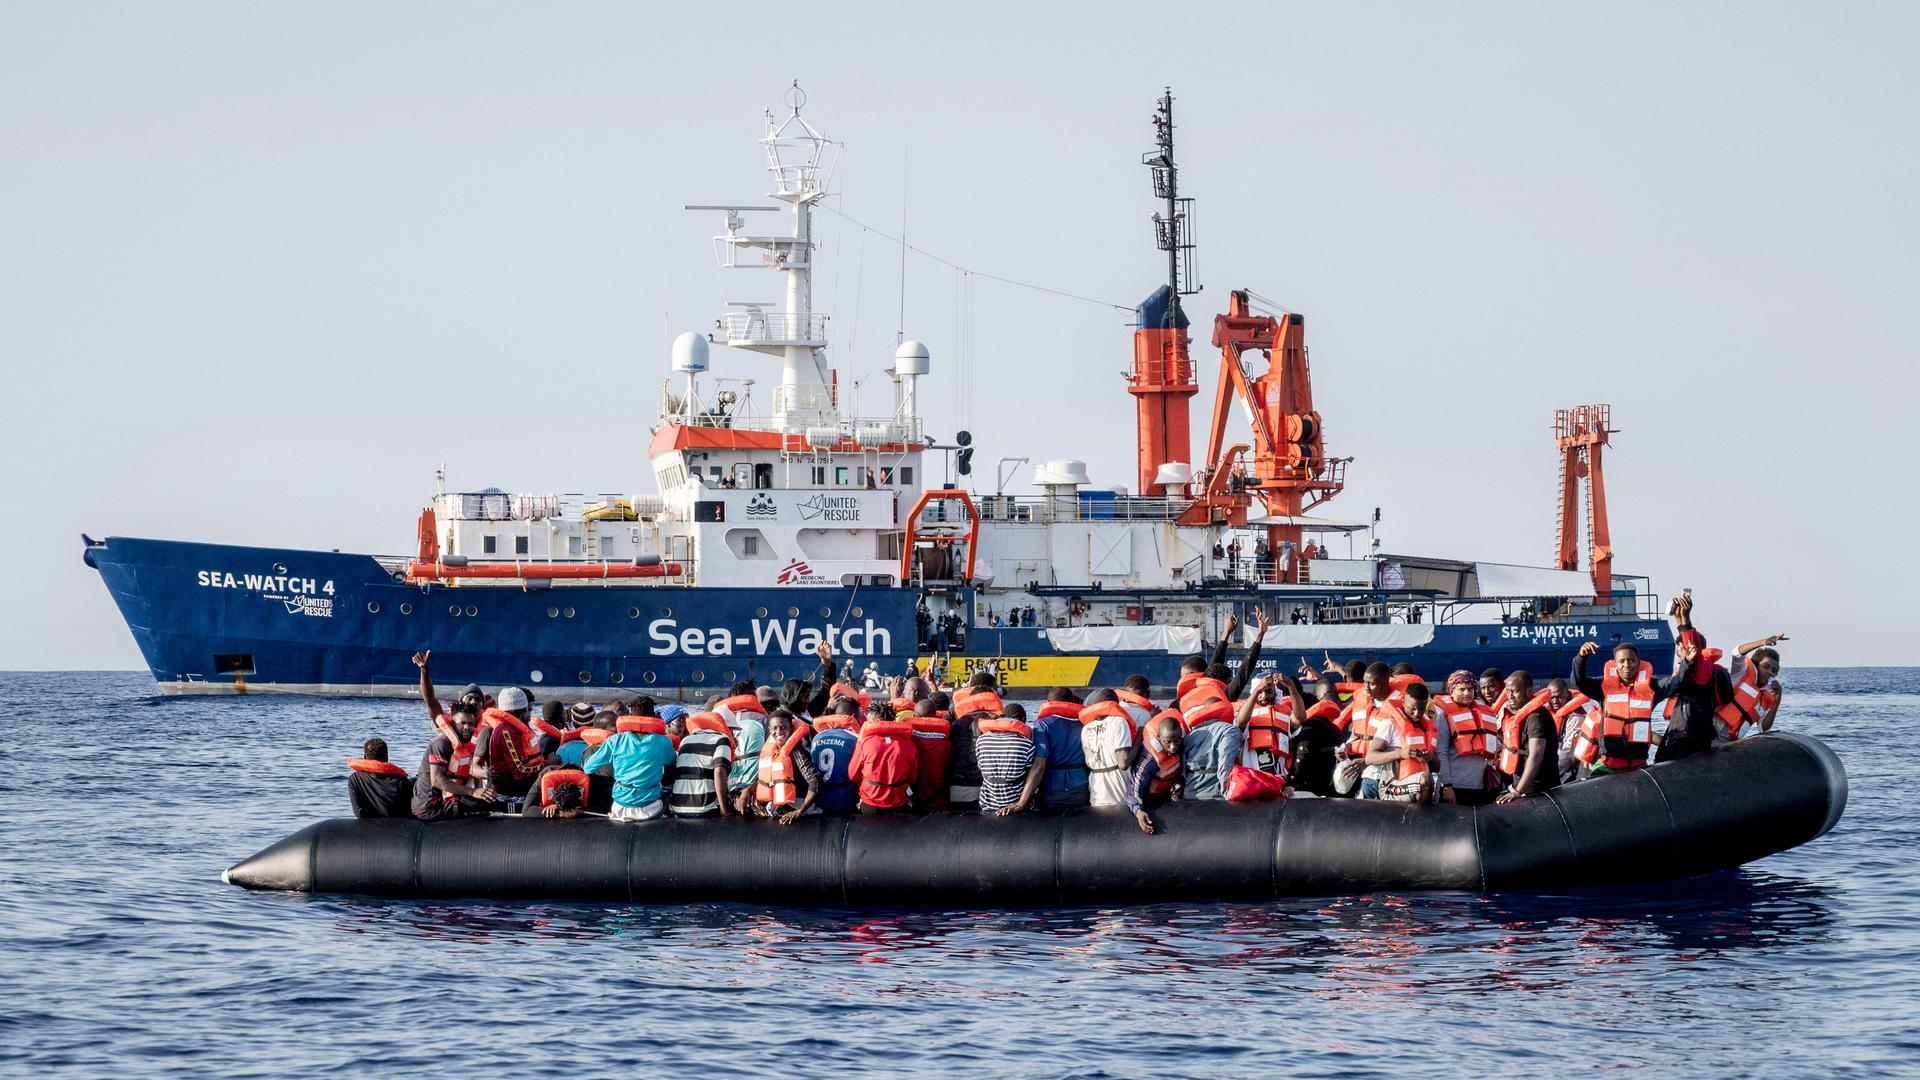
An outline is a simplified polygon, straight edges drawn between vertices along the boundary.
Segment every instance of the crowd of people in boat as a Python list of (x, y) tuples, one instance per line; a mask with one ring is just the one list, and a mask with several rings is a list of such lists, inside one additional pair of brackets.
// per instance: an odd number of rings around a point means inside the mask
[(643, 697), (607, 705), (547, 703), (537, 714), (527, 689), (468, 686), (444, 709), (430, 677), (430, 653), (419, 654), (420, 692), (435, 731), (415, 775), (389, 761), (386, 742), (371, 738), (349, 766), (349, 799), (360, 817), (411, 817), (429, 821), (505, 812), (563, 818), (595, 813), (630, 823), (660, 818), (763, 817), (787, 826), (807, 815), (875, 815), (965, 811), (1001, 816), (1092, 807), (1125, 808), (1147, 834), (1155, 831), (1153, 811), (1169, 801), (1336, 797), (1480, 805), (1526, 798), (1577, 780), (1699, 754), (1771, 728), (1781, 700), (1779, 634), (1743, 645), (1725, 660), (1691, 624), (1691, 599), (1675, 605), (1676, 645), (1672, 673), (1660, 680), (1631, 643), (1616, 643), (1605, 658), (1598, 642), (1582, 644), (1567, 676), (1536, 686), (1527, 671), (1452, 671), (1433, 688), (1422, 675), (1403, 665), (1301, 661), (1297, 674), (1254, 675), (1267, 617), (1236, 671), (1224, 662), (1235, 619), (1209, 658), (1188, 657), (1172, 702), (1155, 703), (1144, 677), (1081, 694), (1056, 686), (1033, 708), (1004, 698), (993, 674), (979, 671), (957, 688), (921, 677), (898, 677), (874, 694), (841, 678), (830, 646), (820, 646), (817, 676), (773, 687), (741, 682), (696, 710)]

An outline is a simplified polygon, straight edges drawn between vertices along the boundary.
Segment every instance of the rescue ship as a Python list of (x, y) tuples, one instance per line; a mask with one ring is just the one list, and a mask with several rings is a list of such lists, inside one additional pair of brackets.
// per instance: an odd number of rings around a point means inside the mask
[[(1158, 99), (1148, 166), (1159, 211), (1152, 218), (1167, 277), (1137, 309), (1127, 387), (1138, 421), (1137, 473), (1126, 486), (1095, 486), (1079, 460), (1038, 463), (1031, 495), (975, 487), (970, 432), (942, 442), (927, 432), (916, 406), (933, 354), (917, 340), (897, 344), (886, 411), (856, 416), (827, 357), (829, 316), (813, 306), (814, 215), (828, 195), (828, 141), (805, 117), (797, 83), (759, 141), (773, 182), (768, 205), (688, 206), (721, 215), (720, 266), (779, 274), (785, 302), (730, 304), (710, 332), (676, 338), (649, 452), (652, 491), (586, 494), (447, 490), (444, 478), (417, 522), (414, 550), (394, 556), (111, 536), (82, 542), (164, 694), (279, 693), (408, 696), (418, 684), (412, 654), (431, 648), (441, 682), (516, 685), (563, 698), (704, 697), (745, 678), (764, 684), (811, 672), (814, 647), (826, 641), (854, 676), (876, 679), (936, 663), (953, 680), (988, 665), (1012, 688), (1111, 686), (1136, 673), (1171, 688), (1183, 657), (1205, 651), (1238, 619), (1228, 663), (1242, 663), (1259, 612), (1271, 617), (1258, 667), (1292, 670), (1301, 657), (1409, 663), (1432, 679), (1458, 668), (1563, 674), (1582, 641), (1633, 641), (1651, 658), (1668, 653), (1673, 640), (1648, 579), (1613, 573), (1602, 458), (1614, 430), (1606, 404), (1556, 411), (1560, 543), (1553, 566), (1529, 567), (1382, 552), (1372, 526), (1316, 513), (1343, 490), (1350, 459), (1330, 455), (1312, 391), (1303, 317), (1236, 289), (1210, 331), (1220, 364), (1201, 457), (1194, 459), (1189, 402), (1200, 392), (1184, 298), (1195, 295), (1192, 197), (1180, 195), (1171, 93)], [(770, 402), (754, 401), (752, 379), (721, 380), (710, 370), (712, 345), (779, 361)]]

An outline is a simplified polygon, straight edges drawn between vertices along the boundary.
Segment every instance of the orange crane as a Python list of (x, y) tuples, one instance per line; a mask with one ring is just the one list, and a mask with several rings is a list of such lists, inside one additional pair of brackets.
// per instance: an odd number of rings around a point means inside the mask
[[(1267, 526), (1268, 545), (1276, 551), (1283, 541), (1300, 547), (1301, 527), (1292, 518), (1341, 492), (1346, 460), (1325, 458), (1321, 416), (1313, 407), (1310, 371), (1304, 337), (1304, 316), (1294, 312), (1275, 316), (1253, 314), (1246, 290), (1230, 292), (1229, 313), (1216, 317), (1212, 343), (1221, 349), (1221, 367), (1210, 424), (1203, 490), (1179, 520), (1186, 525), (1222, 524), (1245, 525), (1251, 500), (1258, 496), (1270, 517), (1282, 519)], [(1237, 398), (1250, 422), (1254, 444), (1223, 445), (1230, 406)], [(1250, 370), (1249, 352), (1264, 353), (1267, 370), (1257, 374)]]
[(1555, 413), (1555, 437), (1560, 456), (1560, 477), (1557, 567), (1562, 570), (1578, 570), (1578, 507), (1581, 482), (1587, 481), (1587, 531), (1590, 543), (1590, 558), (1595, 604), (1611, 603), (1611, 573), (1613, 557), (1607, 514), (1602, 451), (1610, 442), (1610, 405), (1600, 404), (1558, 409)]

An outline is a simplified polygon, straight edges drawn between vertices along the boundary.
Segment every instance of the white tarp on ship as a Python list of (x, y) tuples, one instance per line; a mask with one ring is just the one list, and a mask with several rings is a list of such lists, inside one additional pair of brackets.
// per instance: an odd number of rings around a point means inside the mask
[(1045, 629), (1042, 633), (1054, 648), (1066, 653), (1081, 653), (1119, 651), (1150, 651), (1171, 654), (1193, 654), (1201, 651), (1202, 637), (1199, 628), (1188, 626), (1162, 625), (1130, 625), (1126, 626), (1093, 626)]
[[(1420, 647), (1431, 642), (1434, 632), (1432, 623), (1417, 624), (1336, 624), (1275, 626), (1270, 628), (1262, 642), (1263, 649), (1309, 654), (1308, 659), (1317, 665), (1320, 659), (1319, 653), (1329, 651), (1337, 654), (1359, 650), (1402, 650)], [(1255, 633), (1249, 629), (1242, 632), (1243, 643), (1251, 645)]]
[(1479, 595), (1483, 597), (1589, 597), (1593, 595), (1593, 583), (1590, 573), (1583, 571), (1571, 571), (1506, 564), (1480, 562), (1475, 564)]

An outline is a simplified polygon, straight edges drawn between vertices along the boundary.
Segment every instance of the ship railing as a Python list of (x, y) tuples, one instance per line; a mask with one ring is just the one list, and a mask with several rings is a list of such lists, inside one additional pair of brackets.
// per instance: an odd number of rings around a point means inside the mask
[(721, 336), (720, 343), (733, 347), (774, 346), (794, 346), (819, 348), (826, 347), (828, 315), (770, 311), (753, 307), (723, 313), (718, 320)]
[(1193, 503), (1192, 499), (1170, 496), (1122, 496), (1109, 493), (1080, 493), (1075, 495), (1037, 496), (992, 495), (978, 497), (977, 504), (983, 521), (1037, 523), (1117, 521), (1163, 523), (1177, 520)]

